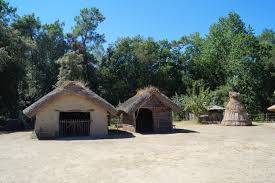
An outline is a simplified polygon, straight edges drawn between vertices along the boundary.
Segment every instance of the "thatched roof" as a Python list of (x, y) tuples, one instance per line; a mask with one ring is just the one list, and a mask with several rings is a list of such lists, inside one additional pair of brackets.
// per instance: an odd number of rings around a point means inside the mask
[(275, 112), (275, 105), (273, 105), (266, 110), (268, 110), (274, 112)]
[(82, 83), (74, 81), (67, 81), (61, 86), (57, 88), (51, 92), (41, 98), (30, 106), (23, 110), (23, 113), (29, 117), (33, 116), (42, 108), (59, 97), (67, 94), (71, 94), (83, 97), (88, 100), (89, 100), (94, 103), (95, 103), (108, 111), (111, 115), (116, 115), (117, 113), (116, 109), (109, 103), (105, 100), (92, 91), (85, 87)]
[(209, 111), (221, 111), (225, 110), (225, 108), (220, 106), (214, 105), (210, 106), (206, 109)]
[(126, 101), (118, 106), (117, 110), (120, 112), (124, 112), (129, 114), (134, 112), (140, 107), (148, 101), (151, 97), (155, 96), (162, 104), (170, 108), (175, 112), (179, 112), (181, 110), (179, 106), (178, 106), (166, 96), (160, 92), (157, 88), (153, 87), (146, 87), (146, 88), (139, 90), (138, 91), (136, 95), (130, 98)]
[(245, 107), (239, 98), (240, 94), (241, 93), (233, 92), (229, 92), (229, 101), (225, 108), (224, 118), (223, 119), (221, 123), (221, 124), (226, 125), (242, 126), (246, 125), (250, 125), (252, 124), (249, 118)]
[(228, 104), (227, 104), (225, 109), (227, 110), (231, 110), (229, 111), (239, 113), (243, 113), (245, 112), (246, 114), (246, 109), (245, 107), (240, 100), (240, 93), (236, 92), (229, 92), (229, 100)]

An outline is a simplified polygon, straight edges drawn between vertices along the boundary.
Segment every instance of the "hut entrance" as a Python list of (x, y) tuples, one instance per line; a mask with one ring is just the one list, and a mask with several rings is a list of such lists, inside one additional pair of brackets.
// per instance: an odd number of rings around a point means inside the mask
[(138, 115), (136, 121), (136, 132), (143, 133), (152, 133), (154, 131), (153, 128), (153, 120), (152, 111), (148, 109), (142, 108), (141, 108), (136, 115)]
[(88, 136), (90, 131), (90, 113), (88, 112), (60, 112), (59, 123), (59, 135), (64, 137), (65, 136)]

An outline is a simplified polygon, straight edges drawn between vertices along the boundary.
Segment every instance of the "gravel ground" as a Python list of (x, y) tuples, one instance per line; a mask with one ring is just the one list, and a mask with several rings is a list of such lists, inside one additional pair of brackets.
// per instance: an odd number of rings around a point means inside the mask
[(169, 182), (212, 183), (228, 182), (245, 183), (254, 183), (258, 182), (271, 183), (275, 183), (275, 124), (253, 126), (251, 127), (227, 127), (216, 125), (177, 125), (178, 128), (177, 133), (169, 134), (160, 134), (148, 135), (134, 134), (135, 137), (119, 139), (103, 139), (99, 140), (79, 139), (47, 140), (41, 141), (30, 138), (32, 132), (19, 132), (0, 135), (0, 183), (35, 183), (39, 182), (68, 183), (95, 183), (102, 182), (107, 183), (144, 182), (148, 183), (161, 182), (165, 183)]

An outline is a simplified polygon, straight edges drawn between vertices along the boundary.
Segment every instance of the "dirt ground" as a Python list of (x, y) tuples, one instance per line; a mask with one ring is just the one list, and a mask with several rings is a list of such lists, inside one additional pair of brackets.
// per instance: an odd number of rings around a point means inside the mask
[(148, 135), (134, 134), (133, 138), (109, 139), (94, 140), (88, 139), (77, 139), (47, 140), (41, 141), (30, 138), (32, 132), (19, 132), (0, 135), (0, 183), (36, 183), (41, 182), (45, 183), (49, 182), (58, 183), (89, 183), (110, 182), (123, 183), (127, 182), (146, 183), (162, 182), (165, 183), (171, 182), (181, 183), (185, 182), (190, 183), (226, 183), (232, 182), (241, 183), (257, 183), (261, 182), (270, 183), (275, 183), (275, 124), (253, 126), (251, 127), (227, 127), (216, 125), (200, 125), (182, 124), (177, 126), (179, 130), (172, 134), (160, 134)]

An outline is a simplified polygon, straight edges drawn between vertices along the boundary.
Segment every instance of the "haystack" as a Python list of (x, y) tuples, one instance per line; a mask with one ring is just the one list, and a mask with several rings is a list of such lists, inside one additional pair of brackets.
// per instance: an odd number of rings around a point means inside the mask
[(223, 119), (221, 123), (222, 125), (231, 126), (247, 126), (252, 125), (252, 124), (249, 118), (245, 107), (241, 102), (239, 98), (240, 94), (241, 93), (233, 92), (229, 92), (229, 101), (225, 108), (225, 111)]

